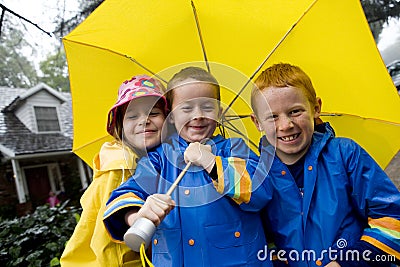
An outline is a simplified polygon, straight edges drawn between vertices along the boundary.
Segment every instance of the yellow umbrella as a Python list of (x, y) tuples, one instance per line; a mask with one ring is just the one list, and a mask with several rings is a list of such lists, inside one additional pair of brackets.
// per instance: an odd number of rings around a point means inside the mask
[[(323, 110), (328, 116), (322, 118), (331, 122), (338, 136), (346, 136), (357, 140), (384, 168), (400, 147), (400, 100), (378, 51), (363, 13), (359, 0), (264, 0), (216, 0), (210, 1), (190, 0), (149, 0), (145, 1), (131, 0), (107, 0), (82, 23), (63, 39), (69, 67), (74, 119), (74, 152), (90, 164), (93, 156), (108, 137), (106, 131), (107, 110), (116, 100), (117, 89), (121, 82), (136, 74), (155, 74), (166, 81), (184, 65), (200, 64), (211, 71), (224, 87), (222, 101), (231, 106), (227, 115), (244, 117), (236, 127), (257, 145), (260, 135), (247, 117), (251, 110), (249, 106), (250, 84), (246, 85), (247, 79), (256, 76), (258, 72), (275, 63), (286, 62), (298, 65), (310, 75), (318, 94), (323, 99)], [(231, 103), (243, 87), (239, 99)]]

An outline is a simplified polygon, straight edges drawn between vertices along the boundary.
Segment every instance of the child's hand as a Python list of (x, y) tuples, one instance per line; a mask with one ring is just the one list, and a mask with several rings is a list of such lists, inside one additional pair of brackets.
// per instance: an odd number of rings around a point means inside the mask
[(175, 206), (175, 201), (171, 199), (170, 195), (162, 194), (154, 194), (149, 196), (142, 207), (136, 212), (131, 213), (126, 215), (126, 221), (129, 226), (133, 225), (137, 218), (142, 217), (146, 218), (151, 220), (157, 227), (165, 217)]
[(184, 158), (186, 163), (191, 162), (194, 164), (198, 166), (202, 166), (208, 173), (210, 173), (215, 163), (215, 156), (211, 151), (211, 146), (209, 145), (205, 145), (201, 144), (198, 142), (193, 142), (195, 143), (190, 143), (185, 152), (184, 153)]

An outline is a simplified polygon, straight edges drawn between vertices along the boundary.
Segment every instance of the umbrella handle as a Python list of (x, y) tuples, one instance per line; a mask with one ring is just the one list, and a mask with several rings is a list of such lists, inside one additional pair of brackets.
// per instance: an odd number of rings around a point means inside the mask
[[(147, 249), (156, 230), (156, 227), (152, 221), (143, 217), (139, 217), (135, 222), (127, 231), (124, 235), (124, 240), (126, 244), (134, 251), (139, 252), (142, 254), (145, 249)], [(181, 180), (191, 165), (191, 162), (188, 163), (168, 190), (166, 194), (170, 196)]]
[[(147, 249), (156, 230), (156, 227), (152, 221), (143, 217), (139, 217), (136, 221), (128, 230), (124, 235), (124, 240), (126, 244), (134, 251), (139, 252), (142, 254), (145, 249)], [(170, 196), (177, 186), (193, 162), (188, 162), (185, 167), (171, 186), (167, 191), (166, 195)], [(205, 144), (208, 139), (202, 140), (201, 144)]]
[[(182, 171), (174, 182), (168, 190), (166, 194), (166, 195), (171, 196), (172, 193), (175, 189), (185, 174), (187, 170), (188, 170), (192, 163), (190, 162), (188, 162), (184, 169)], [(201, 140), (200, 144), (202, 144), (202, 145), (206, 144), (207, 140), (209, 140), (209, 138), (207, 138), (202, 140)]]
[(174, 182), (171, 186), (166, 193), (166, 195), (171, 196), (172, 193), (175, 189), (191, 165), (191, 162), (188, 162), (184, 169), (182, 171)]

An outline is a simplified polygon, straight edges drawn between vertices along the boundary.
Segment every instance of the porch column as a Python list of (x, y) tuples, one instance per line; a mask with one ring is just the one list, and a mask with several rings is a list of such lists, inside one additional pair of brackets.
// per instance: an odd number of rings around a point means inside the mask
[(14, 175), (14, 179), (15, 181), (18, 198), (20, 204), (25, 203), (26, 201), (26, 197), (23, 180), (22, 179), (21, 169), (19, 163), (19, 161), (15, 159), (11, 159)]

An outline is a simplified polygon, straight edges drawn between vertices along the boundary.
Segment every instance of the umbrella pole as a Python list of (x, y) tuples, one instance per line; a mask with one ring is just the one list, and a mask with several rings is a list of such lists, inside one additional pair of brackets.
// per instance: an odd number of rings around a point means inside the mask
[[(156, 227), (152, 221), (143, 217), (139, 217), (135, 222), (127, 231), (124, 235), (124, 240), (127, 246), (131, 248), (133, 251), (142, 253), (149, 245), (154, 234), (156, 230)], [(177, 186), (191, 165), (191, 162), (188, 163), (168, 190), (166, 195), (170, 196)]]
[(191, 162), (188, 162), (184, 169), (182, 171), (174, 182), (171, 186), (166, 193), (166, 195), (171, 196), (172, 193), (175, 189), (179, 183), (182, 179), (188, 169), (191, 165)]
[[(143, 217), (139, 217), (135, 222), (127, 231), (124, 236), (124, 240), (126, 244), (134, 251), (139, 252), (144, 251), (149, 245), (154, 234), (156, 230), (156, 227), (152, 221)], [(170, 196), (177, 186), (193, 162), (188, 162), (185, 167), (171, 186), (167, 191), (166, 195)], [(200, 142), (200, 144), (205, 144), (208, 139), (205, 139)]]

